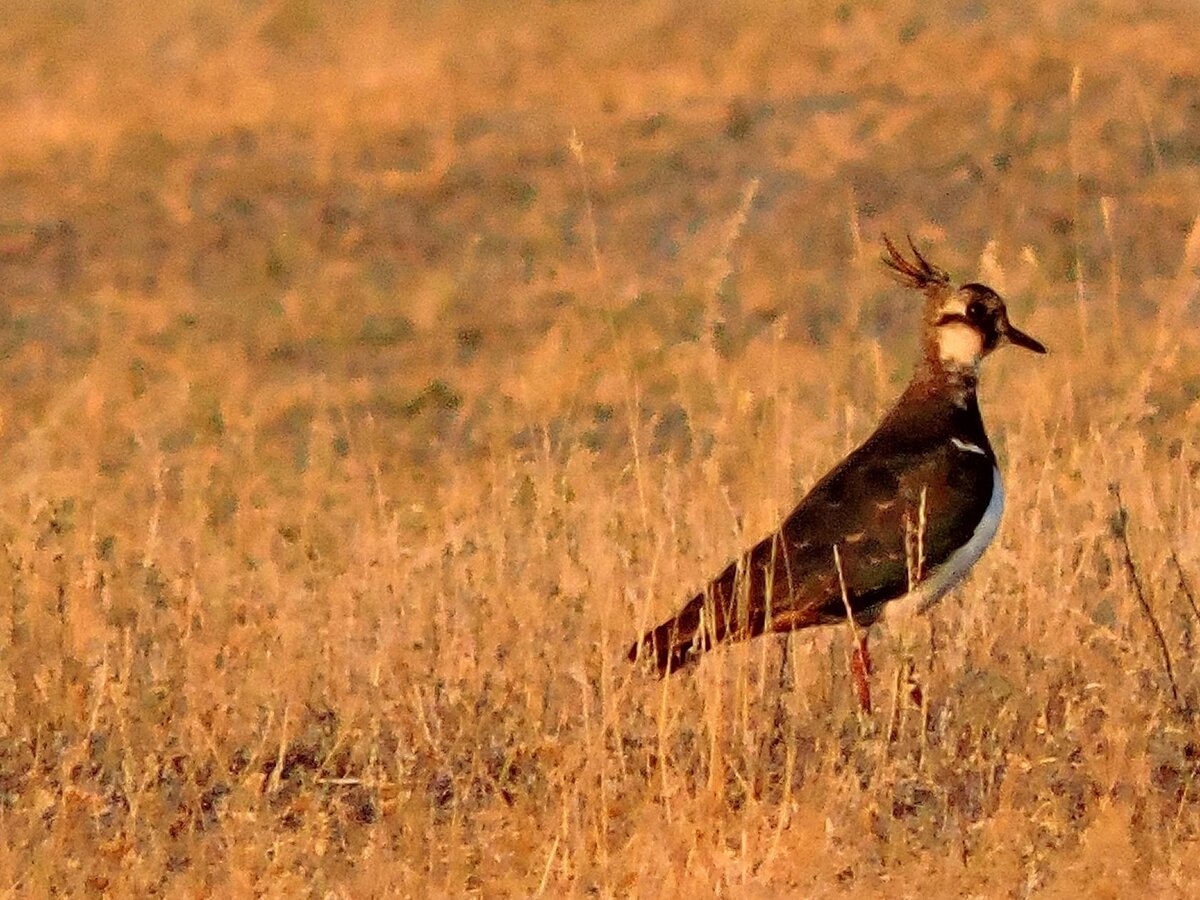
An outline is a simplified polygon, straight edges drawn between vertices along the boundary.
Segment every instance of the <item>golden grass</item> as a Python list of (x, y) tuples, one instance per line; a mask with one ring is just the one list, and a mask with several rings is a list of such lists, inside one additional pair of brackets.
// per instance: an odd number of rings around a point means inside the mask
[[(0, 23), (0, 359), (5, 383), (0, 452), (0, 894), (443, 896), (1107, 895), (1192, 896), (1200, 883), (1196, 641), (1198, 352), (1200, 30), (1186, 11), (1110, 0), (988, 12), (983, 4), (549, 4), (520, 12), (485, 4), (263, 4), (170, 2), (133, 13), (122, 4), (35, 0)], [(1046, 359), (1006, 351), (988, 362), (982, 402), (1007, 474), (1007, 519), (972, 580), (930, 616), (877, 634), (877, 712), (861, 718), (847, 677), (848, 637), (838, 628), (730, 647), (662, 684), (624, 664), (623, 649), (745, 544), (767, 532), (821, 472), (866, 433), (906, 379), (917, 309), (876, 265), (880, 231), (913, 232), (955, 274), (987, 279), (1009, 296), (1013, 320), (1052, 346)], [(1171, 660), (1181, 702), (1174, 704), (1159, 644), (1130, 584), (1121, 530)]]

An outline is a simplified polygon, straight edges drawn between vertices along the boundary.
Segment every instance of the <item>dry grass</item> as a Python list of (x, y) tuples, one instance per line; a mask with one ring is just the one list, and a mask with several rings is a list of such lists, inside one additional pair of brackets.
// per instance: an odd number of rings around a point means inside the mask
[[(1183, 7), (1062, 0), (1007, 13), (969, 2), (697, 5), (556, 2), (519, 15), (487, 3), (351, 5), (168, 2), (134, 13), (123, 4), (33, 0), (0, 23), (0, 361), (5, 385), (0, 446), (0, 895), (676, 896), (1117, 894), (1129, 883), (1162, 897), (1200, 890), (1200, 692), (1196, 632), (1200, 303), (1200, 27)], [(753, 642), (713, 654), (693, 672), (657, 684), (622, 663), (625, 644), (785, 512), (814, 477), (864, 434), (906, 379), (917, 309), (877, 268), (879, 231), (913, 231), (952, 272), (987, 279), (1009, 295), (1014, 319), (1052, 346), (1050, 358), (1001, 353), (987, 369), (982, 401), (1007, 473), (1009, 505), (1002, 533), (968, 585), (930, 617), (878, 635), (877, 713), (856, 714), (841, 630)], [(1147, 608), (1161, 629), (1181, 701), (1175, 704)], [(926, 701), (909, 699), (908, 664)]]

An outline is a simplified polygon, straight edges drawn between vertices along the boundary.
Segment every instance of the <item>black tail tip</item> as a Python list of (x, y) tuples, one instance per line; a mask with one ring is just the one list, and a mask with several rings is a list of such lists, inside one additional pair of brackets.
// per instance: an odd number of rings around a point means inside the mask
[(673, 650), (668, 642), (662, 642), (656, 633), (651, 632), (632, 644), (625, 656), (630, 663), (637, 664), (648, 658), (652, 664), (654, 674), (660, 679), (683, 667), (686, 660), (686, 651)]
[(626, 659), (631, 663), (636, 663), (641, 655), (641, 650), (645, 642), (645, 639), (640, 639), (631, 645), (626, 654)]

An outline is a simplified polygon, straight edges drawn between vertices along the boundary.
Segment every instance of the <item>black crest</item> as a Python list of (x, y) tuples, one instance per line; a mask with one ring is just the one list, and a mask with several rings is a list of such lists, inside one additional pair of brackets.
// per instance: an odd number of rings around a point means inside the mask
[(916, 261), (909, 261), (885, 234), (883, 238), (887, 253), (880, 258), (884, 264), (901, 284), (911, 288), (924, 291), (948, 285), (950, 281), (948, 274), (940, 268), (928, 262), (917, 249), (910, 235), (907, 240)]

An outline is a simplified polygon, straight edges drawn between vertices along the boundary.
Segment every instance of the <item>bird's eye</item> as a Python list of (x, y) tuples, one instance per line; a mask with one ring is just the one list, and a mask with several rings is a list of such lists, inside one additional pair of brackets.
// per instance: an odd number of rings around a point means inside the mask
[(979, 320), (983, 318), (986, 312), (986, 305), (981, 301), (977, 299), (970, 301), (966, 309), (966, 313), (971, 320)]

